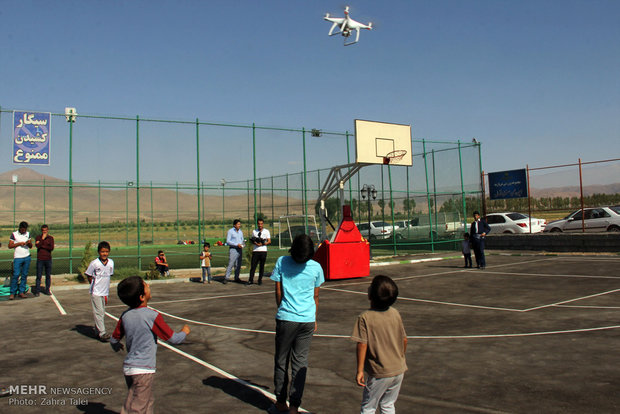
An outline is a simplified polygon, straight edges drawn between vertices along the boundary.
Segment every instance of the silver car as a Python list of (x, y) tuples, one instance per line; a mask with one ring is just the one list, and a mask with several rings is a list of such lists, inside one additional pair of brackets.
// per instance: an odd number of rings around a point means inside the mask
[(582, 232), (582, 217), (586, 232), (602, 232), (607, 231), (620, 232), (620, 206), (611, 206), (609, 207), (585, 208), (573, 212), (563, 219), (550, 222), (545, 228), (544, 232)]
[(398, 226), (392, 227), (392, 225), (385, 222), (379, 221), (374, 221), (370, 223), (370, 233), (369, 231), (368, 222), (362, 223), (357, 224), (358, 229), (363, 236), (370, 240), (381, 239), (385, 239), (391, 237), (394, 229), (398, 229)]
[(543, 219), (531, 218), (527, 215), (515, 212), (507, 212), (505, 213), (491, 213), (486, 216), (485, 220), (494, 233), (530, 233), (530, 221), (531, 223), (531, 233), (535, 233), (542, 232), (546, 225), (546, 220)]

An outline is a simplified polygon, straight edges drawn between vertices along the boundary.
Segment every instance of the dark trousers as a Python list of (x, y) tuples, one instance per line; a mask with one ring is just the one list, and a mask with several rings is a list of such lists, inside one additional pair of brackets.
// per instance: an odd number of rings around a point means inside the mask
[(472, 267), (472, 262), (471, 253), (463, 253), (465, 262), (465, 267)]
[(484, 244), (484, 238), (480, 237), (475, 237), (475, 236), (471, 239), (472, 243), (472, 248), (474, 249), (475, 259), (478, 267), (486, 267), (486, 264), (484, 250), (485, 245)]
[(253, 282), (255, 271), (258, 264), (259, 266), (259, 273), (258, 282), (261, 284), (264, 273), (264, 268), (267, 256), (267, 252), (263, 251), (257, 251), (259, 252), (254, 251), (252, 254), (250, 274), (249, 275), (249, 282)]
[[(274, 357), (274, 392), (279, 403), (286, 403), (288, 394), (290, 405), (296, 407), (300, 407), (303, 394), (307, 372), (309, 350), (315, 326), (314, 322), (306, 323), (276, 320), (276, 335), (275, 339), (276, 351)], [(291, 365), (291, 378), (290, 393), (286, 392), (289, 384), (288, 371), (289, 362)]]
[(45, 292), (48, 293), (50, 292), (51, 284), (51, 278), (52, 260), (37, 260), (36, 265), (36, 283), (34, 293), (39, 293), (41, 290), (41, 282), (43, 271), (45, 269)]

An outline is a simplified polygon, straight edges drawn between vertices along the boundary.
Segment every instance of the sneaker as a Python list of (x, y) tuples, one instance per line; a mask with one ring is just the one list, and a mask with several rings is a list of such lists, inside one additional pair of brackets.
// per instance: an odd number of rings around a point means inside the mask
[(257, 285), (260, 285), (258, 286), (262, 285), (262, 281), (258, 281)]
[(27, 295), (24, 293), (20, 293), (18, 296), (18, 297), (23, 299), (27, 298)]
[(111, 335), (107, 333), (106, 333), (102, 335), (101, 334), (99, 338), (101, 342), (109, 342)]
[(39, 297), (40, 295), (38, 291), (37, 293), (32, 294), (36, 297)]
[(9, 300), (14, 300), (15, 295), (14, 294), (10, 294), (9, 296)]
[(225, 277), (222, 282), (223, 284), (227, 284), (228, 282), (228, 281)]

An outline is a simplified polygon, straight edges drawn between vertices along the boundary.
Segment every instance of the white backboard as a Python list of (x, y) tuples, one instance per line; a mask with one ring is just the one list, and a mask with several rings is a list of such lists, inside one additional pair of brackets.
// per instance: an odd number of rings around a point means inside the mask
[(406, 151), (405, 155), (399, 160), (391, 160), (390, 165), (412, 166), (412, 161), (411, 126), (407, 125), (361, 120), (355, 119), (355, 126), (356, 156), (356, 163), (384, 164), (384, 157), (394, 151)]

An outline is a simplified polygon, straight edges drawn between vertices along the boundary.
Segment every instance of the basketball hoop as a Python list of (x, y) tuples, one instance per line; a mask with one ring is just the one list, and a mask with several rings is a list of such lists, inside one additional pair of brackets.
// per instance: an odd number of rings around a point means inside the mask
[(388, 153), (383, 157), (383, 164), (386, 165), (394, 163), (399, 161), (406, 155), (407, 151), (405, 150), (396, 150)]

